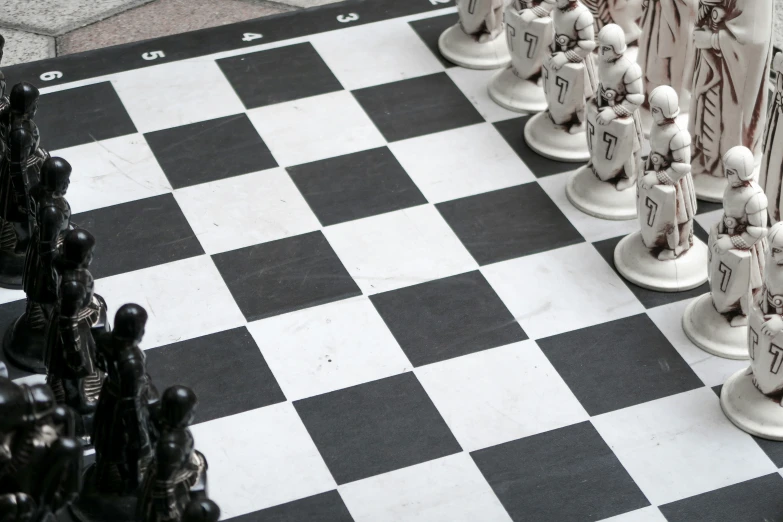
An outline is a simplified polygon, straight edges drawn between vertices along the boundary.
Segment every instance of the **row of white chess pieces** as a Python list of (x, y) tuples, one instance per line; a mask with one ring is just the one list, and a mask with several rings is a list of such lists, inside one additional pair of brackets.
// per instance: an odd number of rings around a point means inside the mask
[[(680, 111), (680, 95), (688, 96), (687, 88), (664, 85), (653, 88), (643, 109), (645, 88), (650, 86), (626, 41), (629, 25), (604, 24), (597, 36), (592, 12), (574, 0), (458, 0), (460, 23), (444, 31), (438, 43), (443, 56), (460, 66), (477, 69), (500, 69), (488, 87), (490, 97), (501, 106), (521, 113), (538, 113), (526, 125), (524, 136), (530, 148), (544, 156), (561, 161), (588, 162), (570, 178), (566, 191), (570, 201), (583, 212), (604, 219), (639, 219), (640, 230), (620, 240), (613, 257), (619, 274), (639, 286), (660, 291), (675, 292), (693, 289), (710, 280), (710, 291), (691, 302), (683, 318), (683, 330), (695, 345), (714, 355), (734, 359), (750, 359), (750, 366), (730, 377), (722, 388), (721, 405), (728, 418), (747, 433), (774, 440), (783, 440), (783, 222), (768, 228), (768, 217), (778, 222), (783, 190), (783, 146), (774, 140), (781, 97), (777, 95), (767, 123), (761, 177), (774, 204), (770, 209), (764, 188), (759, 184), (759, 154), (739, 144), (727, 150), (711, 168), (721, 172), (700, 172), (695, 184), (691, 160), (700, 153), (686, 127), (687, 116)], [(724, 203), (724, 216), (710, 229), (709, 247), (692, 234), (697, 197)], [(693, 50), (689, 48), (668, 65), (684, 68)], [(708, 34), (695, 49), (720, 50)], [(643, 134), (649, 136), (650, 153), (646, 160), (640, 159)], [(717, 110), (742, 118), (738, 108), (718, 106)], [(764, 93), (770, 66), (761, 66)], [(642, 62), (656, 58), (648, 43)], [(783, 54), (775, 57), (775, 69), (783, 72)], [(723, 11), (713, 11), (713, 21), (727, 14)], [(598, 56), (597, 72), (592, 62), (594, 48)], [(673, 28), (657, 24), (657, 30), (671, 32)]]

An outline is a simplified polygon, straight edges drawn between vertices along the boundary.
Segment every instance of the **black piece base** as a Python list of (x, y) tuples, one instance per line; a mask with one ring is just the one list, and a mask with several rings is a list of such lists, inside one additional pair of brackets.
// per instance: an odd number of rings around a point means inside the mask
[(9, 326), (5, 333), (3, 341), (3, 347), (7, 360), (15, 366), (29, 372), (45, 374), (46, 370), (44, 358), (45, 352), (45, 336), (43, 331), (31, 330), (25, 313)]
[(93, 464), (85, 471), (83, 487), (78, 499), (69, 507), (73, 519), (80, 522), (135, 522), (137, 499), (135, 495), (124, 496), (101, 493), (97, 491), (94, 477), (95, 467)]
[(19, 254), (13, 252), (0, 250), (0, 288), (13, 289), (22, 289), (22, 283), (25, 260), (25, 253)]

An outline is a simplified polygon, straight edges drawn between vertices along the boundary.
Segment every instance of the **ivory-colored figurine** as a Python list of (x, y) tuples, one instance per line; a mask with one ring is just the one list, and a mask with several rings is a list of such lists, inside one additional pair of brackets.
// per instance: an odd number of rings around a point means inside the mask
[(593, 15), (596, 33), (600, 32), (605, 25), (614, 24), (620, 26), (624, 33), (626, 44), (633, 50), (629, 51), (630, 56), (635, 62), (638, 41), (641, 33), (641, 29), (638, 22), (642, 15), (643, 5), (642, 0), (581, 0)]
[(622, 276), (641, 287), (666, 292), (676, 292), (692, 289), (707, 281), (708, 252), (706, 245), (693, 235), (693, 220), (697, 209), (690, 164), (691, 141), (688, 132), (676, 122), (679, 110), (677, 93), (670, 86), (660, 86), (648, 96), (654, 122), (650, 135), (650, 153), (644, 167), (644, 174), (638, 185), (637, 205), (640, 230), (625, 237), (618, 244), (614, 253), (615, 265)]
[(693, 40), (695, 60), (689, 74), (691, 97), (689, 116), (689, 127), (693, 140), (692, 171), (698, 197), (708, 201), (721, 201), (727, 182), (720, 165), (721, 158), (734, 146), (744, 146), (752, 151), (757, 162), (761, 160), (761, 149), (767, 106), (767, 85), (772, 48), (773, 0), (699, 0)]
[(774, 56), (772, 66), (776, 76), (774, 100), (769, 109), (763, 143), (763, 154), (759, 177), (759, 183), (762, 187), (768, 199), (768, 213), (771, 223), (781, 222), (781, 210), (783, 206), (783, 128), (779, 129), (778, 126), (783, 115), (783, 53), (779, 52)]
[(587, 161), (590, 157), (585, 134), (586, 101), (594, 96), (597, 85), (597, 79), (592, 52), (596, 45), (593, 22), (593, 18), (588, 9), (577, 0), (544, 0), (554, 6), (551, 13), (554, 31), (554, 39), (550, 47), (550, 56), (546, 57), (543, 64), (544, 87), (547, 104), (547, 110), (531, 118), (524, 130), (524, 137), (531, 149), (543, 156), (560, 161), (577, 162)]
[(724, 213), (722, 219), (712, 227), (709, 239), (709, 262), (710, 292), (691, 302), (683, 316), (683, 329), (692, 342), (709, 353), (722, 357), (734, 359), (747, 359), (746, 329), (751, 298), (761, 289), (766, 249), (767, 221), (767, 200), (761, 188), (753, 179), (754, 160), (752, 152), (744, 147), (738, 146), (729, 150), (723, 158), (723, 164), (728, 182), (723, 199)]
[(591, 160), (570, 178), (566, 188), (567, 197), (580, 210), (596, 217), (615, 220), (633, 219), (637, 216), (636, 199), (636, 186), (637, 172), (641, 163), (642, 130), (638, 110), (644, 99), (641, 69), (625, 55), (628, 49), (622, 27), (615, 24), (604, 25), (599, 35), (598, 70), (599, 85), (597, 95), (587, 102), (587, 142)]
[(769, 229), (768, 248), (765, 266), (763, 287), (752, 302), (749, 313), (749, 325), (747, 329), (746, 347), (751, 366), (737, 372), (726, 381), (721, 391), (721, 405), (728, 418), (741, 429), (755, 436), (773, 440), (783, 440), (783, 408), (780, 403), (783, 392), (783, 320), (783, 223), (777, 223)]
[(504, 30), (503, 15), (504, 9), (510, 0), (456, 0), (459, 16), (459, 22), (442, 33), (439, 39), (439, 48), (442, 55), (450, 61), (460, 66), (472, 69), (494, 69), (504, 67), (511, 61), (506, 39), (502, 37)]
[(508, 47), (511, 55), (511, 65), (496, 74), (491, 81), (488, 89), (490, 97), (498, 104), (510, 110), (521, 112), (538, 112), (547, 109), (542, 82), (542, 63), (548, 52), (548, 47), (553, 38), (553, 27), (550, 15), (553, 5), (541, 0), (517, 0), (505, 8), (505, 23)]

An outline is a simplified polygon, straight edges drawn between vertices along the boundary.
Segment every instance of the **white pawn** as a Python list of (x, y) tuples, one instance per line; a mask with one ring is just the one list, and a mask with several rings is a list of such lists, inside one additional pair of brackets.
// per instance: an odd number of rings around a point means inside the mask
[(783, 223), (777, 223), (769, 230), (769, 249), (766, 262), (763, 287), (754, 300), (749, 312), (749, 325), (747, 330), (746, 349), (751, 360), (750, 367), (739, 371), (729, 378), (722, 388), (720, 403), (726, 416), (741, 429), (753, 435), (774, 440), (783, 440), (783, 409), (780, 398), (783, 393), (783, 372), (781, 368), (783, 361)]
[(450, 61), (460, 66), (472, 69), (494, 69), (507, 66), (511, 60), (506, 39), (502, 37), (504, 31), (503, 16), (504, 7), (510, 0), (457, 0), (459, 22), (442, 33), (439, 39), (439, 48), (442, 55)]
[(641, 230), (625, 237), (618, 244), (614, 253), (615, 266), (623, 277), (639, 286), (657, 291), (674, 292), (689, 290), (703, 284), (707, 279), (708, 251), (706, 245), (693, 235), (693, 221), (697, 207), (691, 174), (690, 155), (691, 143), (689, 133), (675, 122), (679, 112), (677, 93), (670, 87), (662, 86), (655, 89), (648, 98), (654, 121), (650, 136), (650, 153), (644, 168), (644, 174), (638, 185), (637, 206)]
[(589, 160), (590, 156), (587, 146), (585, 130), (586, 100), (592, 98), (595, 93), (597, 81), (592, 52), (596, 45), (593, 18), (588, 9), (577, 0), (545, 0), (550, 4), (555, 4), (551, 14), (555, 36), (550, 47), (550, 56), (546, 57), (543, 65), (544, 87), (548, 110), (535, 116), (525, 125), (524, 138), (529, 147), (540, 155), (556, 160), (570, 162), (583, 162)]
[(637, 63), (625, 56), (627, 49), (623, 29), (614, 23), (603, 26), (599, 34), (598, 72), (599, 84), (597, 95), (587, 102), (587, 142), (591, 158), (589, 163), (580, 169), (570, 178), (566, 188), (567, 196), (574, 206), (588, 214), (602, 219), (619, 220), (635, 219), (637, 215), (636, 180), (641, 161), (642, 132), (639, 108), (644, 101), (642, 73)]
[(724, 214), (720, 222), (712, 227), (709, 240), (709, 260), (710, 292), (693, 301), (686, 310), (683, 319), (683, 328), (686, 334), (697, 346), (714, 355), (732, 359), (744, 359), (748, 358), (747, 339), (748, 313), (753, 296), (761, 289), (767, 243), (767, 199), (761, 188), (753, 179), (754, 157), (750, 150), (742, 146), (732, 147), (724, 156), (723, 165), (728, 183), (723, 196)]
[(542, 63), (548, 52), (548, 46), (554, 36), (552, 22), (550, 15), (553, 5), (541, 0), (516, 0), (506, 8), (504, 16), (508, 46), (511, 56), (511, 65), (498, 73), (492, 78), (488, 89), (490, 97), (501, 106), (510, 110), (520, 112), (538, 112), (547, 109), (542, 82)]

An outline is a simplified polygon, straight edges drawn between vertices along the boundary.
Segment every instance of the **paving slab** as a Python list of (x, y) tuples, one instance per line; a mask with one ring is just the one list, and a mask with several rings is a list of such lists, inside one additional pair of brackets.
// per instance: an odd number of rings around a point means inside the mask
[(343, 0), (276, 0), (277, 2), (297, 7), (305, 8), (323, 5), (334, 3), (336, 3)]
[(58, 55), (70, 54), (114, 45), (227, 24), (289, 11), (296, 8), (277, 3), (253, 2), (238, 0), (157, 0), (151, 3), (130, 10), (59, 37), (57, 43)]
[(55, 38), (11, 29), (4, 29), (0, 28), (0, 33), (6, 40), (2, 62), (1, 66), (6, 66), (34, 61), (54, 57), (55, 55)]

